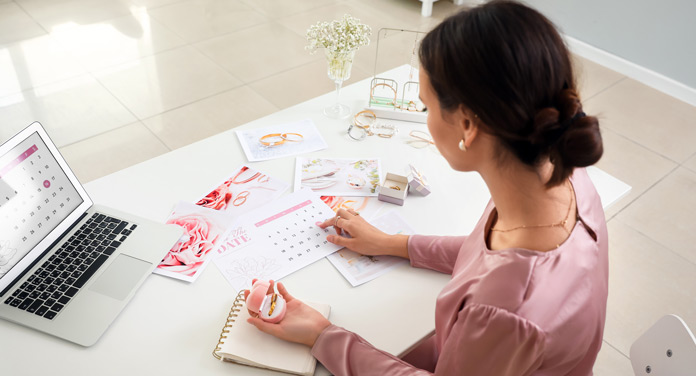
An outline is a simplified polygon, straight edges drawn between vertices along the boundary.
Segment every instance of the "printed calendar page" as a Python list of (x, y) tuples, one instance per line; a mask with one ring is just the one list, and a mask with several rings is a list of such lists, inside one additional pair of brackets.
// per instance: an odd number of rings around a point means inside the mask
[(34, 133), (17, 146), (0, 157), (0, 278), (4, 275), (25, 256), (69, 214), (83, 202), (79, 194), (37, 133)]
[(302, 190), (284, 197), (245, 215), (243, 224), (248, 231), (244, 243), (214, 261), (218, 268), (235, 290), (249, 289), (253, 278), (278, 280), (342, 248), (327, 241), (326, 237), (330, 232), (335, 234), (334, 229), (320, 229), (316, 224), (336, 215), (312, 190)]

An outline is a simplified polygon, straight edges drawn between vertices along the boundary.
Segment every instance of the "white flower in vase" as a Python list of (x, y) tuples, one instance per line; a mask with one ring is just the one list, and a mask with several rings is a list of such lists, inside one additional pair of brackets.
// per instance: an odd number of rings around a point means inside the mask
[(342, 82), (349, 79), (355, 52), (359, 47), (369, 45), (371, 32), (371, 28), (367, 25), (361, 23), (360, 20), (347, 14), (340, 20), (335, 20), (331, 22), (318, 22), (307, 30), (306, 38), (309, 43), (306, 47), (313, 55), (318, 49), (323, 48), (328, 62), (328, 76), (336, 84), (337, 102), (324, 110), (324, 114), (333, 118), (346, 118), (350, 113), (350, 108), (339, 103), (338, 99)]

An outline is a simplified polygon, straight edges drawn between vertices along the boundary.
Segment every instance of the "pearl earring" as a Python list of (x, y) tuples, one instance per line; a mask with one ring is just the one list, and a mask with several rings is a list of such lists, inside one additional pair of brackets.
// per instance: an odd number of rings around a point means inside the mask
[(459, 142), (458, 146), (460, 150), (466, 152), (467, 150), (467, 148), (465, 144), (465, 140), (463, 139)]

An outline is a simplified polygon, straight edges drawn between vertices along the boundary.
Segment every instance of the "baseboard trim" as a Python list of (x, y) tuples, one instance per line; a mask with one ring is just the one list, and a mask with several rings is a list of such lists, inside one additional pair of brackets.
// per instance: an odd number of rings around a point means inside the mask
[(649, 86), (664, 93), (683, 101), (693, 106), (696, 106), (696, 89), (688, 86), (675, 80), (610, 53), (569, 36), (564, 36), (571, 51), (578, 55), (588, 59)]

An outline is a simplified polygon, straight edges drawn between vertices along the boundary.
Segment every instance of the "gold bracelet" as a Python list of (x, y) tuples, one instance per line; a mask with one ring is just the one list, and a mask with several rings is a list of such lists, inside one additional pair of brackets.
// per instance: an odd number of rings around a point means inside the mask
[[(355, 126), (356, 126), (363, 129), (367, 129), (373, 124), (374, 124), (377, 118), (376, 114), (372, 111), (368, 110), (364, 110), (359, 112), (354, 116), (354, 122)], [(373, 120), (368, 124), (364, 124), (357, 119), (361, 116), (359, 115), (363, 115), (367, 118)]]
[[(279, 133), (276, 133), (272, 134), (268, 134), (260, 138), (259, 141), (262, 145), (271, 147), (281, 145), (286, 142), (286, 139), (282, 137), (283, 136)], [(276, 137), (281, 139), (278, 141), (269, 141), (271, 142), (263, 141), (269, 138), (274, 138), (272, 137)]]
[(392, 86), (388, 84), (384, 83), (379, 83), (372, 86), (371, 92), (370, 99), (374, 98), (374, 92), (375, 88), (379, 86), (383, 86), (387, 87), (393, 91), (394, 95), (394, 99), (392, 103), (391, 104), (395, 107), (397, 107), (397, 90)]
[[(284, 140), (290, 142), (299, 142), (303, 141), (304, 138), (302, 134), (296, 133), (284, 133), (279, 136)], [(288, 138), (289, 135), (296, 136), (300, 137), (298, 138), (300, 139), (294, 139)]]

